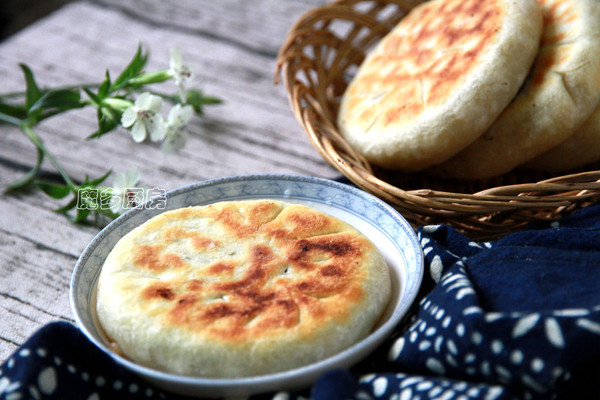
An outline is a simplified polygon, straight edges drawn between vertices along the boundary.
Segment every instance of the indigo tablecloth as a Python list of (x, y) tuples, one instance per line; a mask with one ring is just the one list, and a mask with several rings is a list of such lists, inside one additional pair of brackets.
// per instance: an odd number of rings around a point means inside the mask
[[(313, 387), (302, 393), (272, 393), (254, 397), (282, 400), (309, 397), (320, 400), (353, 399), (440, 399), (600, 399), (600, 206), (590, 206), (558, 222), (509, 235), (495, 242), (476, 243), (446, 226), (428, 226), (420, 228), (418, 233), (426, 259), (426, 272), (420, 295), (407, 323), (371, 356), (349, 371), (333, 371), (321, 377)], [(182, 399), (151, 386), (114, 364), (111, 358), (98, 350), (69, 322), (55, 322), (44, 327), (34, 335), (0, 367), (0, 399), (73, 399), (90, 400)]]

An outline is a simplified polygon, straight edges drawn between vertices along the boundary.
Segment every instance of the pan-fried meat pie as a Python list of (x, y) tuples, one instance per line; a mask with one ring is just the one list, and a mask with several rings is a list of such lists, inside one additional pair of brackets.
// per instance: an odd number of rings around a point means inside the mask
[(454, 155), (478, 138), (493, 122), (516, 94), (531, 66), (538, 48), (542, 29), (542, 15), (538, 4), (533, 0), (433, 0), (416, 7), (386, 36), (366, 58), (342, 98), (338, 119), (340, 131), (352, 146), (374, 164), (387, 168), (405, 171), (417, 171), (442, 162)]
[(436, 174), (465, 179), (483, 179), (506, 173), (561, 144), (574, 135), (591, 116), (600, 101), (600, 32), (597, 25), (600, 20), (600, 2), (596, 0), (538, 0), (542, 7), (544, 18), (544, 28), (540, 49), (526, 82), (515, 98), (486, 132), (473, 143), (454, 157), (435, 169)]
[(325, 358), (346, 348), (366, 336), (383, 314), (391, 296), (390, 276), (384, 258), (370, 241), (350, 225), (310, 207), (271, 200), (248, 200), (216, 203), (208, 206), (191, 207), (166, 212), (151, 219), (122, 238), (107, 257), (100, 275), (97, 294), (97, 311), (100, 323), (108, 336), (125, 356), (143, 365), (177, 374), (208, 377), (238, 377), (264, 374), (287, 370)]

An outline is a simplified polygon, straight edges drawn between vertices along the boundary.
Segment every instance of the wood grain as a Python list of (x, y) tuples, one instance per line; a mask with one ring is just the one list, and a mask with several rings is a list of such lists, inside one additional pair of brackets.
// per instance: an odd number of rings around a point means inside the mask
[[(207, 108), (204, 117), (194, 117), (188, 128), (190, 135), (188, 145), (179, 153), (165, 157), (156, 144), (134, 144), (126, 131), (119, 130), (97, 140), (84, 140), (96, 128), (94, 111), (73, 112), (45, 122), (38, 129), (39, 135), (72, 176), (81, 179), (87, 174), (96, 178), (111, 168), (118, 173), (136, 165), (142, 173), (142, 184), (167, 190), (211, 178), (252, 173), (290, 173), (334, 178), (338, 175), (314, 150), (293, 117), (283, 87), (273, 85), (276, 53), (291, 25), (305, 11), (324, 2), (320, 0), (262, 0), (254, 2), (194, 0), (137, 0), (126, 2), (115, 0), (95, 0), (69, 4), (0, 44), (1, 92), (23, 90), (23, 80), (17, 64), (25, 61), (33, 70), (41, 87), (101, 81), (107, 68), (115, 77), (132, 57), (139, 42), (151, 51), (148, 70), (168, 68), (169, 49), (175, 46), (180, 48), (185, 61), (195, 73), (194, 83), (208, 94), (223, 98), (224, 104)], [(0, 361), (4, 360), (38, 328), (53, 320), (73, 321), (68, 298), (69, 281), (77, 257), (97, 232), (98, 228), (74, 225), (51, 210), (63, 204), (37, 192), (0, 196)], [(35, 151), (28, 139), (15, 128), (0, 124), (0, 187), (24, 175), (34, 164)], [(53, 174), (51, 164), (43, 164), (43, 173)], [(165, 84), (160, 90), (175, 92), (175, 86)]]

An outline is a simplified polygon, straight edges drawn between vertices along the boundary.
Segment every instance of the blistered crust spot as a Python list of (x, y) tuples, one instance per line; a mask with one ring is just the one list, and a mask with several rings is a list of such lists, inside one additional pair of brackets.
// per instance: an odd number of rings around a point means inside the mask
[(569, 7), (564, 2), (553, 0), (537, 0), (542, 7), (544, 28), (538, 55), (528, 78), (529, 90), (542, 86), (548, 79), (552, 79), (551, 72), (564, 65), (573, 57), (573, 53), (571, 49), (572, 39), (567, 33), (568, 27), (577, 23), (577, 16), (574, 11), (573, 7)]
[[(283, 329), (294, 329), (303, 322), (310, 321), (305, 333), (310, 335), (313, 326), (331, 318), (342, 321), (349, 316), (353, 305), (359, 303), (364, 296), (362, 282), (365, 277), (360, 269), (362, 260), (372, 248), (370, 242), (352, 232), (345, 232), (343, 227), (329, 217), (305, 209), (282, 212), (280, 208), (268, 203), (249, 209), (239, 209), (231, 207), (215, 208), (209, 212), (246, 248), (244, 258), (237, 254), (235, 259), (223, 259), (202, 268), (202, 275), (197, 279), (175, 280), (168, 282), (155, 282), (142, 289), (142, 298), (148, 301), (166, 301), (171, 303), (166, 318), (168, 324), (203, 333), (218, 340), (233, 341), (244, 341), (254, 336), (276, 335)], [(138, 249), (143, 268), (157, 269), (165, 263), (158, 246), (143, 246)], [(176, 240), (189, 234), (167, 229), (169, 239)], [(239, 239), (251, 233), (252, 240)], [(209, 247), (197, 251), (212, 251)]]
[(198, 279), (192, 279), (188, 281), (186, 287), (188, 291), (192, 292), (201, 290), (203, 286), (203, 281)]
[(292, 237), (305, 237), (316, 232), (327, 232), (332, 224), (331, 220), (322, 214), (311, 212), (304, 213), (293, 213), (288, 215), (284, 222), (289, 228), (288, 234)]
[(155, 283), (146, 287), (142, 292), (142, 298), (148, 300), (158, 299), (167, 300), (174, 300), (176, 295), (174, 291), (166, 284), (162, 283)]
[[(475, 65), (486, 46), (499, 30), (502, 16), (504, 12), (496, 0), (453, 0), (451, 1), (432, 1), (414, 9), (385, 40), (382, 48), (367, 61), (368, 70), (362, 67), (358, 85), (352, 85), (349, 90), (349, 109), (360, 110), (359, 119), (373, 122), (381, 118), (384, 126), (405, 119), (409, 119), (422, 112), (428, 107), (443, 103), (461, 79)], [(377, 98), (376, 102), (382, 104), (398, 104), (398, 107), (390, 109), (383, 113), (375, 107), (361, 107), (362, 103), (368, 102), (373, 95)]]
[[(139, 268), (156, 272), (160, 272), (170, 268), (180, 268), (188, 265), (179, 255), (167, 250), (171, 244), (181, 244), (185, 241), (189, 242), (194, 250), (199, 251), (205, 251), (217, 248), (221, 245), (220, 241), (211, 239), (196, 231), (183, 229), (178, 227), (164, 227), (164, 231), (161, 236), (160, 244), (145, 245), (143, 244), (137, 247), (133, 256), (133, 262)], [(189, 209), (184, 209), (171, 216), (179, 219), (192, 215), (193, 211)], [(154, 223), (155, 228), (159, 228), (163, 226), (161, 223)]]
[(138, 247), (134, 256), (134, 261), (135, 265), (142, 269), (144, 269), (159, 272), (169, 268), (175, 268), (184, 266), (185, 264), (181, 257), (176, 254), (163, 252), (164, 245), (143, 245)]
[(211, 212), (211, 216), (219, 223), (223, 225), (228, 231), (239, 237), (246, 237), (255, 234), (262, 225), (273, 219), (279, 214), (281, 207), (273, 202), (261, 202), (252, 206), (245, 212), (233, 207), (227, 207), (215, 209)]
[(233, 274), (235, 265), (231, 263), (218, 262), (208, 267), (208, 273), (212, 275), (217, 275), (226, 274), (230, 275)]
[[(569, 7), (567, 2), (552, 0), (538, 0), (538, 2), (542, 7), (544, 28), (549, 27), (556, 24), (566, 26), (568, 23), (576, 21), (577, 17), (573, 12), (573, 8)], [(542, 39), (542, 43), (553, 43), (547, 39), (550, 38), (554, 35), (554, 29), (544, 29), (544, 33)]]
[(220, 246), (220, 242), (218, 240), (214, 240), (202, 235), (196, 231), (185, 230), (181, 228), (177, 227), (166, 228), (164, 235), (164, 240), (169, 243), (183, 239), (190, 239), (197, 250), (202, 250), (208, 248)]

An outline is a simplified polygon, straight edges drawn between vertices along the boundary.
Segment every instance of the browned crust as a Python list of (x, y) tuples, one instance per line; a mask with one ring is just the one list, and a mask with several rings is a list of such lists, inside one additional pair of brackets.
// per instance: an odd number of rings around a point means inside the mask
[(361, 74), (360, 81), (350, 87), (348, 95), (348, 109), (352, 110), (359, 103), (363, 101), (361, 92), (368, 92), (379, 87), (383, 90), (393, 89), (389, 94), (388, 108), (382, 115), (380, 107), (367, 107), (361, 111), (360, 120), (372, 121), (376, 118), (382, 118), (382, 125), (387, 126), (422, 113), (428, 107), (438, 105), (447, 100), (458, 83), (477, 64), (479, 56), (494, 37), (499, 28), (504, 10), (496, 0), (449, 0), (428, 2), (414, 9), (400, 24), (404, 29), (396, 30), (386, 37), (383, 50), (369, 59), (368, 72)]
[[(170, 269), (188, 270), (192, 268), (202, 268), (201, 278), (182, 282), (176, 279), (150, 283), (139, 294), (140, 301), (148, 303), (163, 302), (167, 309), (165, 323), (195, 332), (201, 331), (218, 340), (245, 341), (253, 337), (265, 337), (297, 326), (302, 322), (309, 328), (330, 319), (345, 321), (351, 309), (365, 297), (362, 288), (365, 273), (361, 268), (369, 252), (374, 251), (372, 244), (345, 224), (312, 209), (292, 207), (281, 213), (281, 206), (271, 201), (263, 201), (241, 208), (232, 205), (189, 209), (174, 212), (167, 219), (151, 222), (150, 229), (159, 233), (159, 244), (140, 246), (134, 249), (134, 265), (142, 271), (164, 272)], [(223, 259), (210, 265), (200, 266), (187, 264), (180, 255), (168, 252), (166, 248), (172, 243), (182, 239), (192, 240), (196, 251), (218, 251), (223, 241), (206, 237), (203, 232), (174, 228), (160, 229), (168, 219), (170, 227), (175, 218), (191, 219), (209, 217), (232, 237), (248, 241), (247, 254), (243, 257)], [(258, 243), (250, 239), (257, 235), (267, 239)]]

